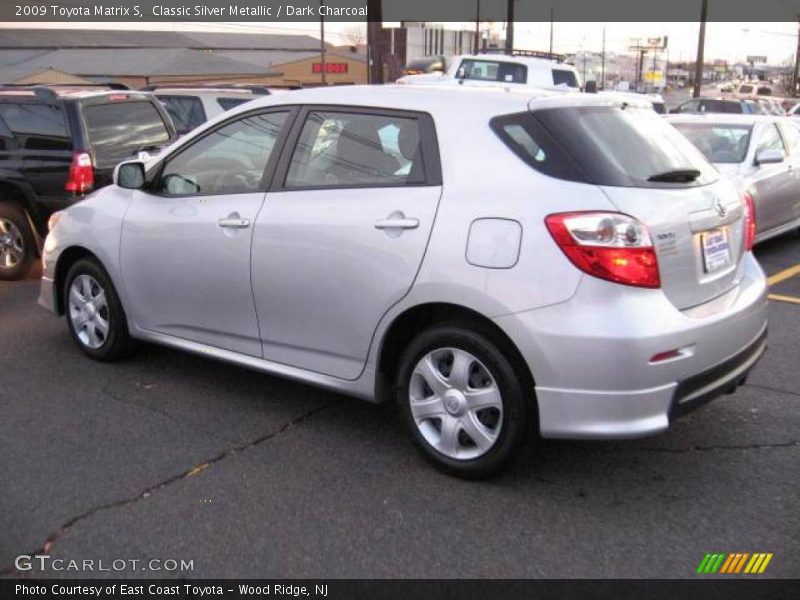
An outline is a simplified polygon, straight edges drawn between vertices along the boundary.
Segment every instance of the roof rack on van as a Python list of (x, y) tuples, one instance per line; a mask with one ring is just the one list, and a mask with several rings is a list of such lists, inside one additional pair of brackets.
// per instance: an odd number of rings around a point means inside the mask
[(57, 98), (57, 94), (53, 89), (43, 86), (38, 85), (22, 84), (4, 83), (0, 85), (0, 94), (4, 93), (23, 94), (27, 93), (35, 96), (40, 100), (47, 102), (54, 102)]
[[(552, 60), (558, 62), (566, 62), (566, 55), (541, 51), (512, 49), (510, 55), (515, 56), (537, 58)], [(508, 54), (504, 49), (484, 49), (478, 52), (480, 54)]]
[(263, 85), (248, 84), (214, 83), (203, 83), (199, 84), (183, 83), (172, 84), (168, 83), (146, 85), (139, 90), (143, 91), (148, 91), (152, 92), (161, 89), (201, 89), (220, 90), (243, 91), (248, 91), (254, 94), (268, 95), (271, 93), (268, 87)]

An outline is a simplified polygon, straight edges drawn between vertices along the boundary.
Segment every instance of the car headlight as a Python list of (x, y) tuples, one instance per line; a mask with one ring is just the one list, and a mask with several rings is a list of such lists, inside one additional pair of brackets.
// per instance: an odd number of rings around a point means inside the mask
[(52, 213), (48, 220), (48, 231), (52, 231), (61, 219), (62, 215), (62, 211), (59, 211)]

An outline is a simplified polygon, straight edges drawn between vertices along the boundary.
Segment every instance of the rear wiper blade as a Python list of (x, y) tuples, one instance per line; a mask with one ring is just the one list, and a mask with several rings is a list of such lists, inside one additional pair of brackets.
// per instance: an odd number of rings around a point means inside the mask
[(653, 175), (647, 179), (652, 182), (685, 183), (693, 182), (702, 173), (696, 169), (677, 169)]

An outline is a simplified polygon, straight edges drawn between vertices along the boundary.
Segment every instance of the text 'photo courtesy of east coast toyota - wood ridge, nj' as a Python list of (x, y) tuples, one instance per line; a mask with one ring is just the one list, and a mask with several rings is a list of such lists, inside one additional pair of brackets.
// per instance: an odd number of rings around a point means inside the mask
[(310, 598), (319, 600), (794, 599), (800, 591), (800, 3), (784, 0), (308, 0), (0, 0), (0, 598)]

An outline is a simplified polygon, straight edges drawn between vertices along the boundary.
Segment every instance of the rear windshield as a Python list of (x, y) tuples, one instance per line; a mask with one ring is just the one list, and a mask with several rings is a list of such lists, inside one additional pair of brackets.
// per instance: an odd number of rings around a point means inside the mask
[(229, 110), (235, 107), (250, 101), (254, 98), (253, 97), (241, 98), (224, 98), (220, 97), (222, 98), (217, 98), (217, 102), (223, 110)]
[(641, 108), (604, 106), (600, 107), (559, 107), (497, 117), (491, 120), (492, 128), (513, 152), (535, 169), (553, 177), (600, 185), (626, 187), (673, 187), (705, 185), (716, 180), (720, 176), (700, 152), (684, 137), (652, 110)]
[(567, 70), (553, 69), (552, 71), (553, 81), (554, 85), (564, 85), (575, 88), (579, 87), (576, 75), (573, 71)]
[(713, 163), (739, 163), (744, 161), (749, 145), (752, 130), (749, 126), (690, 123), (674, 123), (675, 127), (688, 139)]
[(161, 115), (149, 101), (132, 101), (90, 105), (85, 108), (85, 117), (90, 143), (97, 163), (117, 162), (135, 155), (138, 151), (163, 145), (169, 141), (169, 133)]

